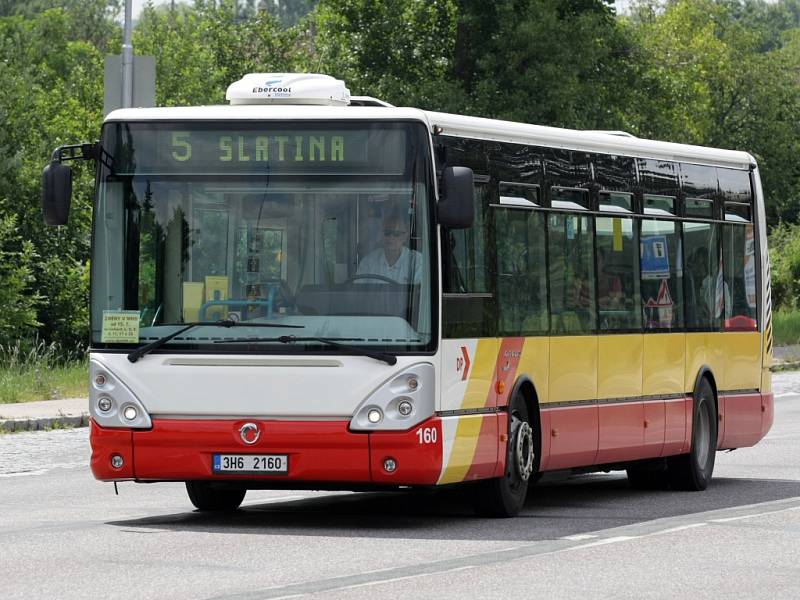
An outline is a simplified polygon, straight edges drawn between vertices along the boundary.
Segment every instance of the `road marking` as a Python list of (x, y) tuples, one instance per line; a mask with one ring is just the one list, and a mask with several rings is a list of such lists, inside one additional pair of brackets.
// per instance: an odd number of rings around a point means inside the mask
[(800, 510), (800, 505), (791, 507), (770, 511), (725, 518), (713, 519), (709, 520), (712, 522), (719, 523), (731, 522), (746, 519), (754, 518), (771, 515), (783, 512), (795, 510)]
[(559, 539), (574, 541), (581, 541), (589, 539), (593, 539), (598, 537), (597, 535), (589, 534), (575, 534), (577, 535), (564, 536)]
[(46, 473), (49, 470), (41, 469), (40, 470), (28, 471), (8, 473), (0, 473), (0, 478), (4, 478), (21, 477), (39, 475)]
[(571, 547), (565, 550), (576, 550), (611, 544), (621, 542), (628, 541), (634, 539), (638, 539), (642, 536), (626, 536), (617, 536), (606, 538), (601, 539), (596, 541), (584, 544)]
[[(699, 528), (714, 522), (724, 522), (746, 518), (753, 518), (791, 510), (800, 510), (800, 496), (791, 498), (659, 519), (584, 534), (580, 534), (526, 544), (443, 560), (396, 567), (280, 586), (246, 592), (216, 596), (216, 600), (285, 599), (311, 594), (384, 584), (427, 576), (440, 576), (444, 574), (567, 552), (581, 550)], [(593, 538), (590, 543), (578, 543)], [(764, 510), (773, 506), (776, 510)]]
[(661, 535), (696, 528), (708, 525), (706, 522), (701, 522), (699, 523), (694, 523), (670, 528), (655, 532), (648, 535)]

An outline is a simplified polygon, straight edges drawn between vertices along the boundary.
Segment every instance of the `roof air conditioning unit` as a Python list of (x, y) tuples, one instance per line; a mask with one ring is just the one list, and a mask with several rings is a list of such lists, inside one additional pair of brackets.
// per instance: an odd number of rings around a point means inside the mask
[(270, 73), (266, 74), (248, 74), (228, 87), (225, 98), (233, 105), (278, 104), (346, 106), (350, 103), (350, 92), (345, 86), (344, 82), (327, 75), (317, 74), (279, 73)]

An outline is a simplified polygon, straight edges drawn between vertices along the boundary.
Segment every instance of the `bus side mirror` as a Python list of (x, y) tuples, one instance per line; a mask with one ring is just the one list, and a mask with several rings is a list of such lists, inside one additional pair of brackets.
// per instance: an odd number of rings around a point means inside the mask
[(465, 167), (446, 167), (442, 174), (442, 192), (440, 201), (438, 202), (437, 213), (439, 223), (443, 226), (452, 229), (461, 229), (471, 227), (474, 221), (474, 179), (472, 169)]
[(58, 161), (53, 161), (44, 168), (42, 176), (42, 205), (45, 225), (63, 225), (67, 223), (70, 209), (72, 186), (72, 172), (70, 168)]

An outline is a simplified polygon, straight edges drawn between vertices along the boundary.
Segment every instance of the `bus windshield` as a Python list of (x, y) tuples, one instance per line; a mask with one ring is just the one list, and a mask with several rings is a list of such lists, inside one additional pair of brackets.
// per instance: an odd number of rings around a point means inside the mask
[[(432, 252), (430, 217), (430, 159), (424, 126), (403, 122), (155, 122), (111, 123), (104, 125), (93, 231), (92, 284), (92, 342), (94, 347), (129, 348), (167, 336), (190, 323), (207, 323), (174, 337), (164, 346), (167, 351), (284, 353), (307, 350), (332, 351), (330, 346), (312, 338), (323, 338), (395, 353), (433, 350), (434, 343)], [(239, 326), (226, 328), (213, 326), (220, 321), (236, 321)], [(272, 323), (280, 327), (266, 330), (256, 325)], [(285, 336), (296, 336), (297, 343), (285, 344)], [(284, 337), (284, 343), (269, 340)]]

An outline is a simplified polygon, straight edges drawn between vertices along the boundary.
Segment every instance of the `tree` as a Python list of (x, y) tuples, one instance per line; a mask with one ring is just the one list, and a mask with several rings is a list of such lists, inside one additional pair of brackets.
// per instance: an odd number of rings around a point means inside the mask
[[(55, 147), (63, 144), (96, 139), (99, 133), (103, 97), (102, 84), (102, 53), (91, 43), (71, 39), (77, 17), (61, 10), (48, 10), (26, 19), (20, 16), (0, 19), (0, 52), (6, 59), (0, 63), (0, 111), (4, 125), (0, 130), (0, 148), (8, 159), (0, 162), (0, 220), (12, 218), (18, 239), (28, 240), (30, 252), (23, 246), (16, 248), (17, 255), (30, 257), (25, 269), (32, 279), (26, 281), (24, 296), (48, 298), (47, 302), (33, 303), (38, 310), (35, 320), (41, 325), (37, 331), (48, 341), (55, 341), (70, 350), (86, 342), (88, 293), (87, 280), (83, 275), (89, 257), (91, 206), (93, 179), (90, 165), (76, 165), (73, 189), (73, 209), (69, 225), (56, 229), (43, 226), (41, 211), (41, 170)], [(14, 334), (21, 337), (34, 336), (34, 326), (30, 320), (22, 319), (23, 328)]]
[(611, 3), (600, 0), (501, 0), (490, 3), (478, 3), (461, 0), (456, 49), (451, 75), (465, 92), (467, 101), (455, 101), (453, 106), (480, 115), (571, 128), (616, 128), (620, 126), (627, 101), (630, 73), (626, 58), (630, 50), (626, 31), (617, 25)]
[(29, 241), (22, 241), (16, 231), (15, 216), (0, 217), (0, 306), (4, 307), (0, 313), (0, 346), (8, 346), (13, 340), (29, 335), (31, 329), (37, 326), (36, 315), (36, 308), (41, 298), (30, 289), (33, 282), (32, 263), (35, 258), (33, 244)]
[(295, 31), (282, 29), (276, 18), (264, 11), (257, 11), (252, 18), (237, 19), (237, 6), (230, 0), (219, 2), (198, 0), (194, 7), (180, 5), (171, 10), (165, 6), (145, 6), (133, 37), (134, 45), (138, 53), (155, 55), (157, 78), (157, 104), (165, 106), (223, 103), (227, 86), (249, 72), (280, 72), (292, 70)]
[(344, 80), (353, 94), (375, 96), (397, 105), (436, 108), (440, 93), (438, 89), (444, 82), (450, 63), (455, 41), (456, 7), (452, 0), (397, 0), (393, 2), (382, 2), (378, 0), (321, 0), (307, 28), (305, 40), (308, 45), (305, 60), (298, 63), (305, 70), (326, 72)]

